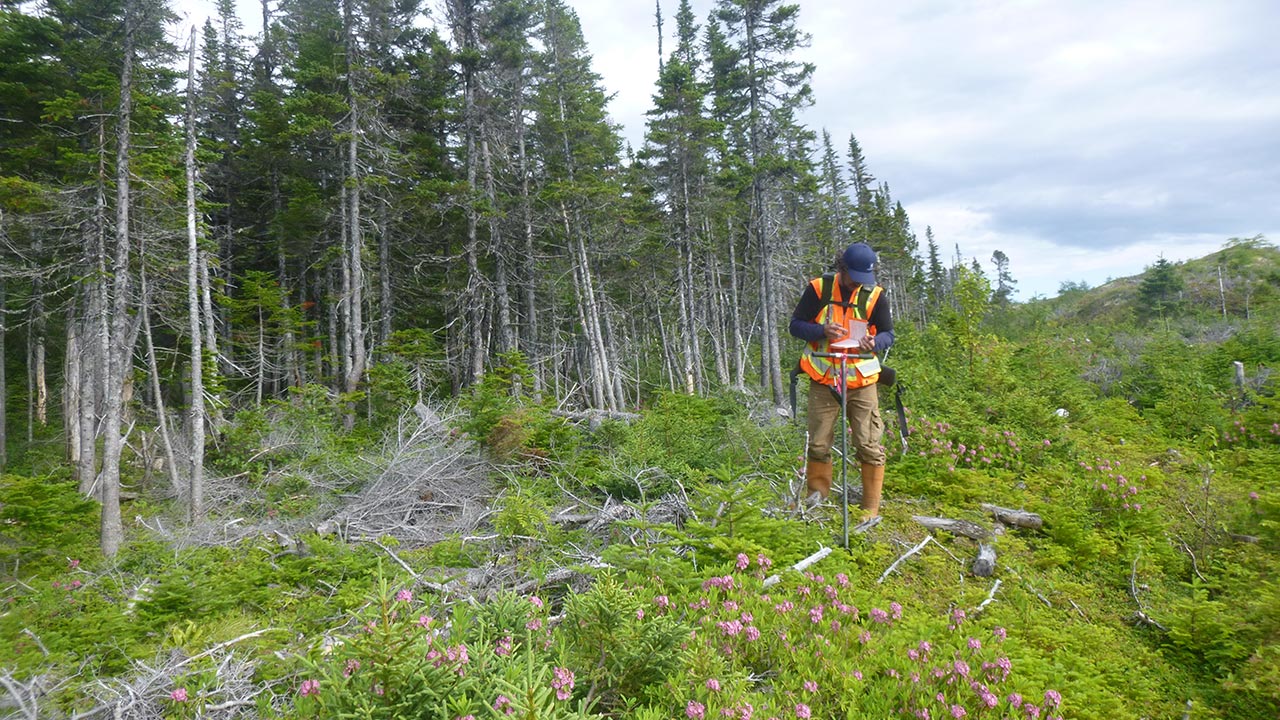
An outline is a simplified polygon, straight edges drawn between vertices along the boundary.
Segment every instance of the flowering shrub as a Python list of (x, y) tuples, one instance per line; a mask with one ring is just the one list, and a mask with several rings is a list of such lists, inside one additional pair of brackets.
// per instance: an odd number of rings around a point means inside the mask
[(691, 718), (816, 718), (853, 716), (918, 718), (1031, 716), (1058, 717), (1062, 697), (1051, 689), (1043, 703), (1025, 703), (1020, 699), (1030, 691), (1013, 677), (1013, 662), (999, 647), (1009, 638), (1008, 630), (978, 631), (960, 610), (947, 617), (912, 616), (899, 601), (871, 605), (842, 572), (830, 578), (810, 573), (796, 586), (765, 589), (739, 562), (737, 574), (712, 577), (682, 606), (691, 625), (687, 645), (687, 663), (667, 712)]
[[(1016, 430), (980, 426), (975, 433), (963, 433), (950, 423), (932, 420), (922, 413), (915, 417), (907, 411), (907, 427), (911, 435), (911, 446), (913, 454), (925, 460), (930, 469), (954, 472), (958, 468), (1023, 470), (1029, 466), (1035, 466), (1053, 445), (1051, 440), (1044, 438), (1028, 442), (1022, 439)], [(897, 419), (892, 418), (888, 432), (897, 433)]]
[(354, 619), (355, 631), (319, 641), (298, 676), (295, 695), (297, 714), (319, 718), (354, 716), (392, 720), (405, 717), (451, 719), (514, 715), (545, 718), (585, 718), (584, 702), (574, 702), (575, 672), (567, 667), (552, 665), (550, 633), (544, 604), (537, 597), (524, 600), (508, 597), (482, 607), (477, 614), (464, 607), (453, 610), (445, 620), (436, 619), (418, 603), (409, 589), (392, 590), (383, 581), (376, 605), (366, 614)]
[(1109, 513), (1135, 513), (1141, 511), (1143, 506), (1141, 492), (1148, 478), (1144, 473), (1135, 481), (1125, 476), (1122, 471), (1120, 461), (1097, 458), (1092, 463), (1081, 460), (1078, 464), (1088, 477), (1092, 477), (1093, 498), (1097, 508)]

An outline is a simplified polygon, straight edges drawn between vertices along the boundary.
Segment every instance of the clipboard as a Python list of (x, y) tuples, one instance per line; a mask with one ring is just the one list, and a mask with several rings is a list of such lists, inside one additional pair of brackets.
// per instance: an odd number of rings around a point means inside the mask
[(834, 341), (829, 344), (829, 348), (834, 351), (839, 351), (860, 350), (861, 341), (867, 334), (867, 322), (862, 320), (850, 320), (849, 324), (845, 328), (847, 332), (846, 336), (838, 341)]

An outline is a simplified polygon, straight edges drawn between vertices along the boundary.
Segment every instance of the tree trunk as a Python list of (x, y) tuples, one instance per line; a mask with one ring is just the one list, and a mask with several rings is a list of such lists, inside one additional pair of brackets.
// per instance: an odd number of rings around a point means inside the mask
[(80, 424), (80, 453), (76, 472), (79, 492), (84, 495), (97, 495), (99, 489), (96, 482), (97, 464), (97, 438), (100, 432), (100, 426), (98, 421), (102, 383), (105, 379), (100, 354), (102, 343), (98, 334), (100, 313), (97, 309), (97, 304), (102, 301), (94, 298), (98, 293), (90, 287), (83, 317), (76, 320), (80, 325), (81, 370), (79, 411), (75, 421)]
[(197, 172), (195, 156), (197, 146), (196, 123), (196, 85), (195, 63), (196, 35), (193, 27), (189, 50), (185, 167), (186, 173), (187, 273), (188, 328), (191, 348), (190, 369), (191, 388), (188, 421), (190, 436), (190, 464), (188, 472), (188, 523), (203, 517), (203, 499), (204, 415), (203, 348), (200, 317), (199, 280), (200, 252), (198, 240), (199, 226), (196, 212), (197, 200)]
[[(725, 317), (726, 315), (722, 289), (723, 285), (718, 258), (714, 252), (709, 252), (705, 268), (707, 293), (706, 297), (711, 315), (710, 322), (711, 341), (716, 378), (719, 384), (728, 384), (729, 380), (728, 350), (731, 346), (727, 339)], [(704, 229), (709, 237), (709, 227), (704, 223)]]
[(347, 330), (350, 334), (351, 360), (344, 385), (345, 393), (355, 392), (366, 371), (367, 363), (363, 314), (365, 279), (363, 269), (363, 238), (361, 220), (361, 179), (359, 163), (359, 141), (361, 134), (359, 97), (354, 75), (356, 71), (355, 55), (357, 51), (352, 4), (352, 0), (346, 0), (343, 7), (347, 16), (347, 46), (348, 98), (350, 113), (347, 148), (348, 180), (347, 184), (349, 207), (347, 215), (349, 226), (347, 237), (350, 244), (348, 261), (351, 275), (351, 292), (348, 305), (350, 322)]
[(7, 399), (8, 389), (5, 372), (7, 320), (6, 309), (5, 279), (0, 275), (0, 475), (4, 472), (7, 462)]
[(388, 217), (387, 204), (380, 207), (379, 214), (380, 220), (379, 224), (380, 230), (378, 237), (379, 283), (379, 306), (380, 314), (379, 319), (380, 327), (378, 345), (385, 348), (393, 331), (393, 324), (394, 304), (392, 290), (392, 272), (390, 256), (390, 232), (391, 224)]
[(689, 300), (691, 294), (685, 270), (687, 243), (681, 238), (678, 249), (680, 261), (677, 271), (677, 288), (682, 372), (680, 376), (685, 394), (693, 395), (696, 391), (694, 372), (694, 354), (692, 339), (695, 331)]
[(141, 272), (140, 292), (142, 297), (140, 310), (147, 353), (147, 360), (152, 382), (151, 389), (154, 396), (154, 404), (165, 455), (166, 470), (174, 492), (181, 491), (181, 486), (169, 431), (167, 413), (163, 400), (163, 394), (149, 316), (149, 288), (144, 266)]
[[(34, 423), (43, 428), (47, 424), (47, 413), (48, 393), (46, 375), (46, 322), (44, 305), (43, 268), (38, 268), (32, 282), (31, 336), (33, 345), (33, 367)], [(37, 259), (41, 259), (43, 255), (43, 233), (37, 230), (34, 254)]]
[[(126, 345), (128, 320), (130, 260), (130, 149), (134, 36), (134, 2), (126, 0), (124, 8), (124, 37), (117, 133), (116, 186), (116, 250), (112, 273), (110, 303), (103, 302), (102, 327), (103, 352), (106, 362), (104, 443), (101, 482), (102, 510), (100, 532), (100, 541), (104, 556), (110, 558), (116, 555), (123, 540), (123, 531), (120, 506), (120, 466), (122, 447), (121, 427), (125, 376), (131, 363), (130, 346)], [(102, 267), (105, 287), (106, 272)]]
[[(75, 482), (79, 482), (78, 472), (81, 449), (80, 416), (81, 390), (81, 350), (78, 329), (79, 325), (72, 312), (68, 315), (65, 357), (62, 412), (64, 430), (67, 440), (67, 457)], [(3, 378), (3, 368), (0, 368), (0, 388), (4, 387)], [(3, 432), (3, 423), (0, 421), (0, 432)], [(4, 356), (0, 349), (0, 357)]]
[(526, 150), (525, 126), (523, 106), (523, 73), (519, 73), (520, 79), (516, 92), (519, 99), (516, 114), (518, 161), (521, 180), (521, 208), (524, 236), (524, 247), (522, 297), (524, 316), (522, 348), (533, 371), (534, 390), (535, 398), (540, 399), (544, 386), (542, 360), (538, 348), (539, 336), (538, 309), (536, 303), (536, 265), (530, 179)]
[(732, 221), (726, 221), (728, 234), (726, 239), (729, 253), (730, 302), (728, 317), (732, 341), (733, 363), (733, 380), (735, 388), (745, 388), (746, 344), (742, 334), (743, 319), (741, 309), (741, 294), (739, 288), (736, 254), (736, 244), (733, 236)]
[(211, 275), (209, 264), (209, 255), (207, 251), (200, 251), (201, 301), (203, 316), (202, 324), (205, 335), (205, 347), (210, 357), (215, 364), (215, 368), (229, 358), (223, 358), (218, 344), (216, 328), (217, 324), (212, 302)]
[(484, 134), (484, 125), (482, 122), (481, 141), (481, 158), (484, 170), (485, 190), (489, 206), (488, 219), (489, 239), (495, 260), (495, 326), (498, 351), (509, 352), (517, 348), (511, 320), (511, 306), (508, 289), (508, 259), (511, 254), (504, 245), (497, 209), (499, 205), (489, 143)]

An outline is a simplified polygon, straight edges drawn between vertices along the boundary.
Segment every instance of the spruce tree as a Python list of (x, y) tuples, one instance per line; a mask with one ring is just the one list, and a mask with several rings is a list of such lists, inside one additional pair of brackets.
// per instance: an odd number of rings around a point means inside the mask
[(1146, 319), (1167, 317), (1181, 304), (1184, 284), (1176, 266), (1161, 255), (1153, 265), (1147, 267), (1138, 288), (1139, 314)]
[(774, 218), (777, 209), (768, 197), (776, 188), (771, 179), (776, 168), (789, 161), (785, 142), (780, 142), (794, 126), (793, 113), (813, 102), (809, 82), (815, 66), (795, 60), (796, 51), (808, 44), (808, 36), (797, 27), (798, 6), (785, 4), (780, 0), (717, 0), (716, 17), (725, 25), (727, 37), (736, 43), (742, 81), (739, 89), (746, 112), (741, 135), (745, 142), (747, 176), (750, 190), (747, 223), (749, 244), (756, 254), (760, 307), (761, 383), (767, 395), (780, 407), (784, 402), (779, 341), (782, 300), (777, 294), (775, 258), (778, 240), (774, 232)]

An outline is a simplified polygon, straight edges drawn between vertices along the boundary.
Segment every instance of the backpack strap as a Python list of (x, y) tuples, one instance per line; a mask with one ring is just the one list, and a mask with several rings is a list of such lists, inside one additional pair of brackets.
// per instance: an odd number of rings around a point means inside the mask
[(826, 273), (822, 276), (821, 283), (822, 292), (821, 299), (822, 307), (824, 308), (831, 304), (833, 293), (833, 288), (836, 276), (832, 273)]

